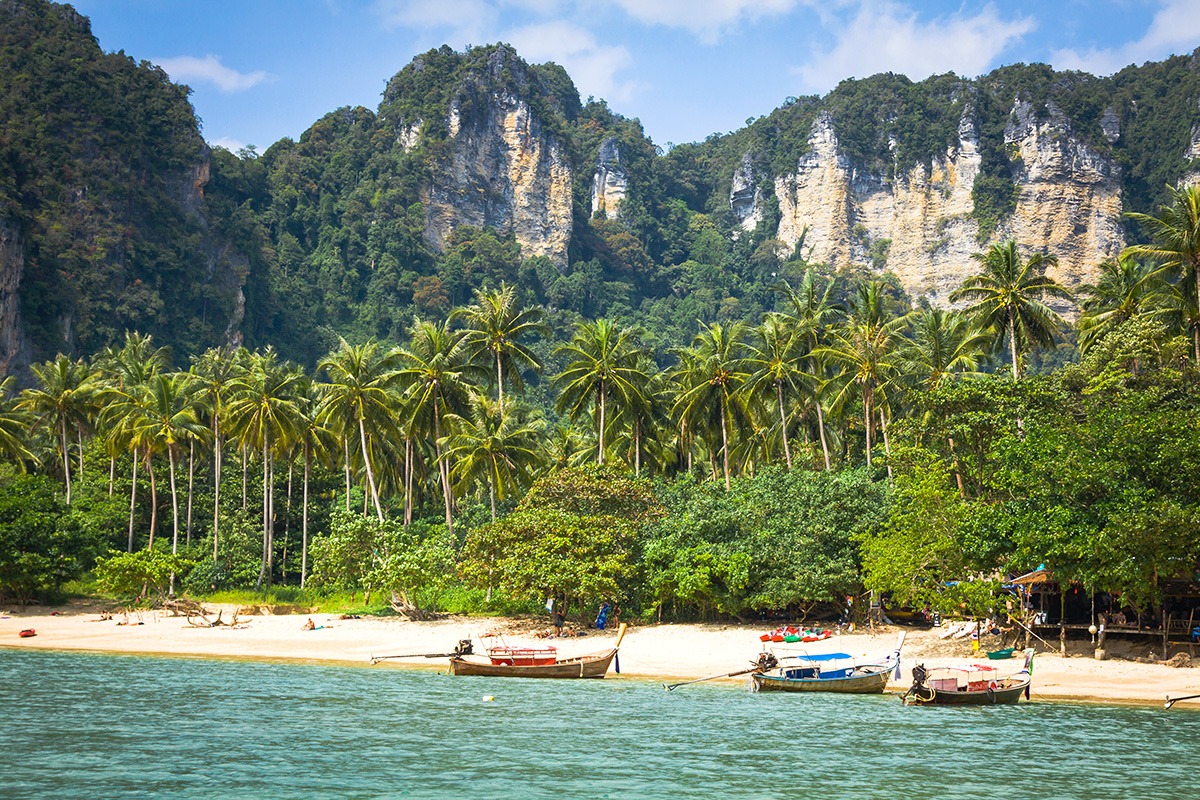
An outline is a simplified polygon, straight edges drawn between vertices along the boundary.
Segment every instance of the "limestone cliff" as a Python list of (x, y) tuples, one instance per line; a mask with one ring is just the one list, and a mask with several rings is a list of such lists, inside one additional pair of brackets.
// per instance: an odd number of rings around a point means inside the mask
[(0, 219), (0, 378), (7, 376), (15, 369), (29, 362), (21, 330), (18, 305), (18, 292), (24, 267), (24, 250), (18, 227), (8, 220)]
[[(968, 106), (960, 120), (957, 143), (925, 164), (895, 164), (894, 179), (855, 164), (841, 152), (831, 116), (822, 113), (812, 124), (807, 151), (793, 171), (774, 180), (781, 214), (778, 237), (792, 247), (803, 237), (808, 258), (838, 266), (859, 263), (893, 271), (913, 297), (924, 296), (937, 305), (948, 305), (947, 295), (978, 269), (970, 254), (983, 250), (971, 195), (982, 164), (973, 110)], [(1012, 177), (1017, 191), (1015, 210), (998, 225), (990, 241), (1013, 237), (1020, 243), (1045, 249), (1060, 261), (1052, 276), (1071, 288), (1092, 279), (1099, 260), (1117, 255), (1125, 244), (1122, 226), (1121, 178), (1119, 166), (1075, 135), (1068, 120), (1052, 103), (1039, 114), (1030, 104), (1019, 101), (1014, 105), (1003, 143), (1015, 166)], [(1111, 142), (1120, 135), (1115, 116), (1106, 115), (1102, 125)], [(730, 199), (735, 214), (744, 221), (751, 213), (740, 207), (736, 196)], [(749, 190), (743, 186), (739, 191), (743, 199)]]
[(548, 256), (559, 268), (565, 268), (572, 231), (572, 172), (565, 146), (532, 109), (529, 101), (504, 84), (502, 73), (522, 75), (525, 65), (507, 48), (499, 45), (490, 57), (485, 74), (474, 76), (453, 99), (444, 123), (448, 132), (447, 150), (434, 161), (431, 180), (424, 190), (423, 199), (426, 211), (426, 241), (439, 252), (455, 226), (487, 227), (514, 235), (525, 256)]
[(621, 161), (619, 143), (615, 137), (608, 137), (603, 142), (599, 150), (592, 186), (591, 203), (591, 212), (593, 216), (602, 213), (607, 219), (616, 219), (619, 215), (619, 208), (628, 190), (628, 182), (626, 172)]

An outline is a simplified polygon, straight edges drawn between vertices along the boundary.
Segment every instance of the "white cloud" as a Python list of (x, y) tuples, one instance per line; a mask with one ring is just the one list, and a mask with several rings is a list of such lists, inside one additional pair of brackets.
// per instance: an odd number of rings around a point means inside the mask
[(160, 59), (156, 63), (169, 74), (173, 81), (192, 84), (199, 82), (211, 83), (225, 93), (232, 93), (247, 90), (261, 83), (269, 77), (268, 72), (260, 71), (242, 73), (223, 65), (217, 56), (209, 54), (203, 58), (188, 56)]
[(961, 13), (926, 21), (919, 20), (917, 11), (890, 0), (865, 0), (858, 7), (856, 16), (848, 22), (826, 24), (837, 36), (831, 49), (813, 52), (807, 63), (792, 70), (801, 77), (803, 92), (824, 93), (848, 76), (862, 78), (889, 71), (903, 74), (915, 80), (950, 71), (965, 76), (974, 76), (987, 71), (1010, 44), (1035, 28), (1034, 20), (1026, 18), (1003, 19), (990, 4), (971, 17)]
[(246, 147), (245, 143), (228, 137), (220, 137), (207, 143), (213, 148), (219, 147), (236, 154), (241, 150)]
[(627, 102), (638, 87), (633, 81), (619, 81), (617, 74), (630, 65), (632, 59), (626, 47), (599, 44), (590, 32), (566, 21), (553, 21), (529, 26), (512, 31), (503, 38), (514, 46), (521, 57), (532, 63), (552, 61), (564, 67), (575, 82), (582, 96), (592, 95), (613, 102)]
[(1162, 0), (1145, 34), (1139, 39), (1114, 48), (1104, 48), (1081, 51), (1066, 49), (1055, 51), (1051, 61), (1057, 69), (1079, 69), (1099, 75), (1110, 75), (1126, 66), (1164, 58), (1170, 54), (1191, 52), (1200, 40), (1200, 13), (1194, 0)]
[(687, 29), (708, 43), (715, 42), (721, 30), (734, 25), (743, 20), (754, 22), (766, 16), (785, 14), (793, 9), (801, 0), (613, 0), (616, 4), (632, 17), (646, 24), (654, 24)]

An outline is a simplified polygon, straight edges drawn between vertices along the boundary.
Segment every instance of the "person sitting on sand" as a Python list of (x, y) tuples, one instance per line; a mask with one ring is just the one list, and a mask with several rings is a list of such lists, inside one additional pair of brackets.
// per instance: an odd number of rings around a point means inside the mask
[(315, 630), (316, 628), (314, 621), (309, 617), (306, 622), (302, 627), (302, 630), (308, 631), (309, 630)]

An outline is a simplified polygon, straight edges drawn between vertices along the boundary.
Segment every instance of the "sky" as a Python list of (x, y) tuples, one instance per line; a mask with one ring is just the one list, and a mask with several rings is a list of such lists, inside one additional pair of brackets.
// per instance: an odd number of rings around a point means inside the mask
[(826, 93), (844, 79), (891, 71), (918, 80), (948, 71), (971, 78), (1006, 64), (1040, 62), (1106, 76), (1126, 66), (1188, 53), (1200, 46), (1200, 0), (921, 0), (207, 0), (203, 3), (168, 0), (78, 0), (72, 5), (89, 17), (101, 47), (160, 65), (176, 82), (187, 84), (207, 142), (236, 151), (250, 145), (262, 151), (283, 137), (297, 138), (324, 114), (343, 106), (377, 107), (387, 80), (420, 53), (447, 43), (457, 50), (504, 40), (529, 63), (556, 62), (566, 68), (584, 98), (605, 99), (614, 112), (640, 120), (653, 142), (664, 147), (734, 130), (782, 105), (787, 97)]

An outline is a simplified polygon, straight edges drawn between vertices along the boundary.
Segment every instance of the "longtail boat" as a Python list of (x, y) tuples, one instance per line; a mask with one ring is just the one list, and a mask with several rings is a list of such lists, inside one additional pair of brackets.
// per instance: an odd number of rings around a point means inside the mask
[(775, 662), (771, 668), (757, 670), (751, 675), (754, 691), (819, 692), (874, 694), (883, 692), (893, 671), (899, 676), (900, 653), (905, 639), (902, 632), (894, 650), (886, 657), (870, 663), (860, 663), (847, 653), (804, 654), (786, 655), (777, 659), (759, 659), (765, 665)]
[(905, 705), (982, 705), (1017, 704), (1023, 693), (1028, 700), (1031, 683), (1034, 649), (1025, 649), (1025, 663), (1023, 669), (1012, 675), (1001, 678), (996, 667), (985, 664), (976, 664), (928, 669), (918, 664), (913, 670), (913, 684), (900, 696)]
[(622, 623), (619, 630), (617, 640), (612, 649), (570, 658), (560, 658), (554, 646), (530, 647), (497, 646), (487, 648), (484, 655), (469, 653), (454, 654), (450, 659), (451, 674), (499, 677), (551, 678), (604, 678), (617, 654), (626, 630), (626, 624)]

